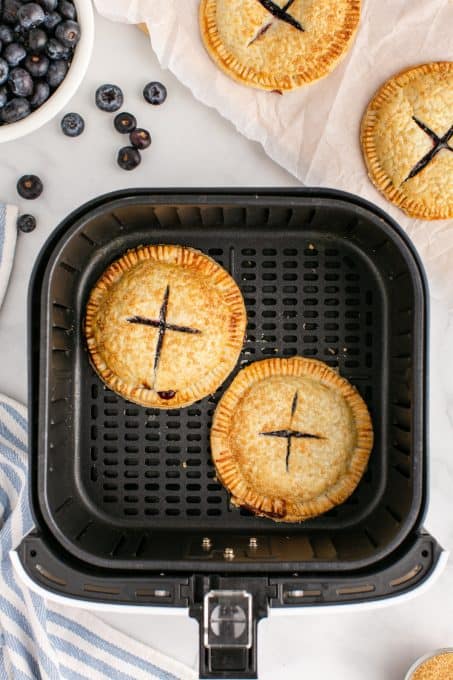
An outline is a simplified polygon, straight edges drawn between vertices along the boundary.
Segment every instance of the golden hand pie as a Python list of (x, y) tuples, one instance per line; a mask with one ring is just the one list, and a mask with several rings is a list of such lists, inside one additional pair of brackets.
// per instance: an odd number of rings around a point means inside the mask
[(222, 71), (240, 83), (265, 90), (288, 91), (321, 78), (331, 72), (348, 50), (358, 26), (360, 15), (360, 0), (290, 0), (285, 3), (281, 0), (201, 0), (199, 14), (201, 34), (207, 51)]
[(380, 88), (371, 101), (363, 117), (361, 128), (361, 144), (369, 175), (376, 187), (391, 201), (411, 216), (428, 220), (453, 218), (453, 62), (434, 62), (410, 68), (391, 78)]
[(92, 364), (101, 378), (111, 389), (127, 399), (144, 406), (169, 409), (189, 405), (215, 391), (234, 368), (243, 345), (246, 325), (246, 312), (241, 292), (232, 277), (212, 259), (194, 249), (176, 245), (154, 245), (131, 250), (110, 265), (91, 292), (86, 309), (85, 334)]
[(220, 401), (215, 412), (211, 433), (211, 448), (218, 478), (232, 494), (232, 502), (256, 513), (279, 521), (296, 522), (318, 515), (341, 503), (354, 491), (366, 467), (373, 444), (373, 430), (367, 407), (358, 392), (351, 384), (322, 362), (300, 357), (287, 359), (271, 359), (255, 362), (239, 372)]

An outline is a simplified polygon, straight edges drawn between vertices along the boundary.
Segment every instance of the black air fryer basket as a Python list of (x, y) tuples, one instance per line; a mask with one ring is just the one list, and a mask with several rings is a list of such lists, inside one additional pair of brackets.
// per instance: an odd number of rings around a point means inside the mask
[[(427, 417), (426, 413), (427, 349), (427, 291), (422, 266), (409, 240), (385, 213), (354, 196), (332, 191), (306, 189), (294, 191), (172, 191), (132, 190), (100, 197), (71, 214), (50, 237), (37, 262), (30, 289), (30, 385), (31, 499), (37, 527), (20, 545), (20, 560), (29, 577), (48, 590), (73, 598), (102, 602), (186, 607), (200, 623), (200, 673), (202, 677), (256, 677), (256, 626), (270, 607), (318, 606), (376, 600), (411, 590), (431, 575), (442, 549), (420, 528), (426, 505)], [(249, 362), (272, 356), (304, 355), (327, 362), (357, 387), (370, 409), (376, 438), (367, 471), (354, 494), (342, 505), (317, 518), (295, 525), (276, 523), (230, 505), (229, 496), (216, 479), (209, 449), (209, 430), (214, 409), (228, 382), (216, 393), (186, 409), (162, 411), (132, 405), (106, 388), (90, 366), (81, 327), (88, 293), (107, 266), (129, 248), (148, 243), (179, 243), (202, 250), (223, 265), (241, 286), (248, 312), (247, 337), (237, 370)]]

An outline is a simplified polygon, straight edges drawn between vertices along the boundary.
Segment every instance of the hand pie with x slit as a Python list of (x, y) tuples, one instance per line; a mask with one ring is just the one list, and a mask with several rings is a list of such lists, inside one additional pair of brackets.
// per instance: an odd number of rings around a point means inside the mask
[(240, 83), (261, 89), (282, 92), (294, 89), (323, 77), (332, 71), (348, 50), (358, 26), (361, 0), (268, 0), (201, 0), (199, 13), (200, 29), (205, 46), (212, 59), (225, 73)]
[(216, 262), (199, 251), (176, 245), (141, 246), (129, 251), (107, 269), (92, 291), (86, 308), (85, 333), (91, 361), (98, 374), (111, 389), (127, 399), (145, 406), (169, 409), (189, 405), (215, 391), (234, 368), (243, 345), (246, 323), (246, 312), (241, 292), (232, 277)]
[(369, 175), (376, 187), (392, 202), (404, 210), (408, 215), (428, 220), (453, 218), (453, 62), (434, 62), (410, 68), (393, 77), (380, 88), (371, 101), (363, 117), (361, 128), (361, 144)]
[(215, 411), (211, 433), (211, 448), (218, 478), (230, 492), (234, 504), (246, 507), (255, 513), (280, 521), (297, 522), (320, 514), (341, 503), (354, 491), (366, 468), (373, 442), (373, 429), (367, 407), (358, 392), (351, 384), (322, 362), (300, 357), (287, 359), (271, 359), (255, 362), (239, 372), (221, 399)]

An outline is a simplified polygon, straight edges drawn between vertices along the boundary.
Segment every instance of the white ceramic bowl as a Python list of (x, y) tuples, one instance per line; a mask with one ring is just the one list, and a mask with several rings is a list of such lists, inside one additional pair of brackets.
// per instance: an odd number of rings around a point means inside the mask
[(453, 652), (453, 648), (441, 648), (428, 653), (416, 660), (407, 673), (404, 680), (412, 680), (416, 670), (425, 662), (429, 659), (439, 655)]
[(63, 109), (78, 89), (87, 71), (93, 48), (94, 38), (94, 20), (92, 0), (73, 0), (77, 10), (78, 19), (81, 29), (81, 37), (75, 51), (71, 65), (64, 80), (52, 95), (46, 102), (27, 117), (17, 122), (0, 126), (0, 143), (14, 140), (24, 136), (36, 130), (48, 122)]

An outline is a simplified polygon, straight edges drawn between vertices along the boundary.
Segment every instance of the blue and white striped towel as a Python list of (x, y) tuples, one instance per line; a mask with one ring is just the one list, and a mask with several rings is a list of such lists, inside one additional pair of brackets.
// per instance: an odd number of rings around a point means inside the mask
[[(28, 481), (27, 424), (25, 407), (0, 394), (0, 680), (132, 680), (175, 679), (194, 680), (197, 676), (193, 670), (113, 629), (89, 612), (53, 602), (28, 589), (16, 575), (11, 560), (11, 551), (18, 546), (23, 536), (32, 529), (33, 523), (28, 500)], [(0, 246), (5, 244), (8, 235), (8, 258), (3, 258), (0, 248), (0, 306), (10, 270), (15, 240), (5, 226), (7, 214), (15, 228), (15, 209), (6, 210), (0, 202)]]

